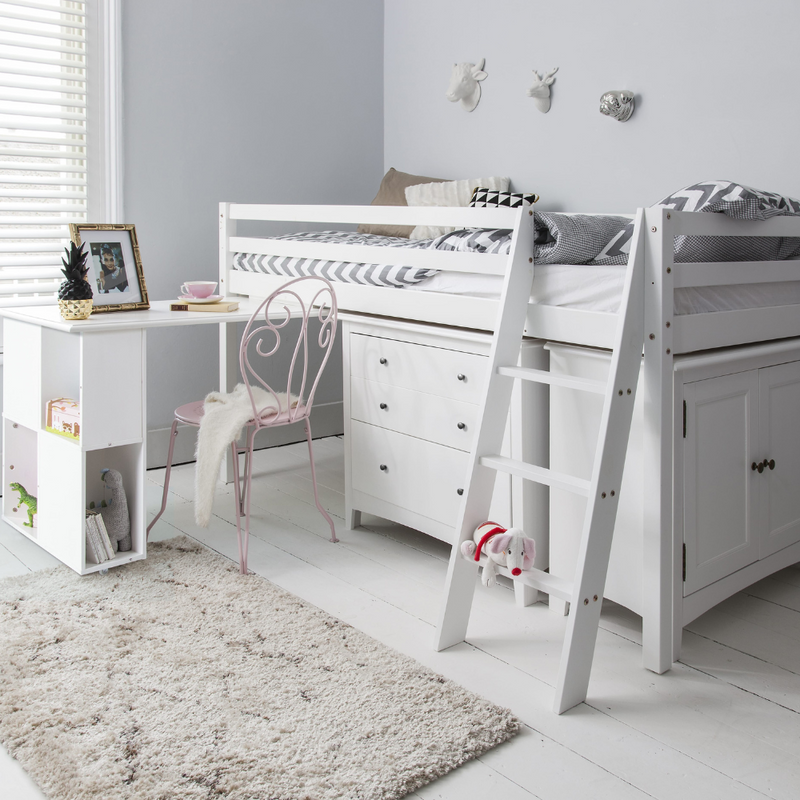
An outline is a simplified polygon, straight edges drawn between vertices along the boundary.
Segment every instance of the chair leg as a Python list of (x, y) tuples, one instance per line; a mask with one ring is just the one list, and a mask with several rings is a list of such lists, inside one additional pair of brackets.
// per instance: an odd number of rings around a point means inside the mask
[(171, 427), (170, 438), (164, 484), (162, 495), (162, 504), (160, 509), (147, 527), (146, 532), (146, 540), (149, 539), (150, 530), (162, 515), (166, 508), (173, 456), (175, 439), (177, 435), (178, 418), (174, 419)]
[(339, 541), (335, 533), (334, 523), (329, 515), (322, 506), (319, 500), (316, 477), (314, 457), (313, 453), (311, 429), (309, 420), (306, 416), (305, 424), (308, 446), (313, 487), (316, 506), (328, 523), (330, 527), (331, 533), (330, 541), (334, 543)]
[(239, 543), (240, 564), (242, 555), (241, 540), (241, 521), (244, 511), (241, 501), (241, 493), (239, 472), (238, 449), (235, 439), (231, 444), (231, 450), (233, 467), (234, 487), (234, 499), (236, 516), (237, 532)]
[[(243, 453), (244, 451), (245, 459), (244, 469), (246, 475), (250, 473), (251, 467), (251, 460), (252, 456), (253, 448), (249, 448), (245, 447)], [(241, 496), (242, 507), (244, 510), (244, 506), (246, 495), (245, 490), (246, 486), (243, 486), (242, 491), (242, 498)], [(255, 436), (255, 430), (252, 435)]]
[[(247, 440), (247, 449), (245, 463), (244, 485), (242, 489), (245, 507), (244, 512), (245, 520), (244, 535), (242, 535), (240, 517), (237, 513), (237, 531), (239, 543), (240, 563), (240, 574), (248, 574), (247, 562), (249, 542), (252, 465), (252, 454), (255, 435), (258, 429), (255, 427), (248, 431)], [(232, 447), (236, 447), (235, 441)]]

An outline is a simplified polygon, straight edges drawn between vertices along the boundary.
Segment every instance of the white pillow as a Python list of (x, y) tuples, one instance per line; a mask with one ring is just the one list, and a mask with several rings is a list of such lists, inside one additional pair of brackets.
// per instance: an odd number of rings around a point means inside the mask
[[(509, 178), (499, 177), (492, 177), (435, 183), (419, 184), (406, 187), (405, 192), (406, 202), (410, 206), (467, 207), (476, 188), (480, 187), (504, 192), (508, 190), (510, 182)], [(410, 239), (432, 239), (454, 230), (454, 228), (445, 227), (416, 226), (410, 234)]]

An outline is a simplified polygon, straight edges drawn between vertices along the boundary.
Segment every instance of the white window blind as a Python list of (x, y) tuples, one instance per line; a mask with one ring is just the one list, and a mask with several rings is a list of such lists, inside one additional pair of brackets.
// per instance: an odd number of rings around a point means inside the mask
[(54, 304), (61, 279), (61, 258), (69, 241), (68, 223), (87, 221), (87, 133), (86, 116), (87, 94), (86, 2), (71, 0), (0, 0), (0, 306)]

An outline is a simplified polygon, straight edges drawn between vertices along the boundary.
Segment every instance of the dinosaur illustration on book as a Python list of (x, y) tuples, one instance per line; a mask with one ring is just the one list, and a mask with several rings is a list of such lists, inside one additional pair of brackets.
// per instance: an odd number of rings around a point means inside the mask
[(14, 482), (10, 484), (10, 489), (19, 494), (19, 506), (27, 505), (28, 522), (22, 524), (27, 527), (33, 527), (33, 516), (38, 512), (37, 503), (37, 498), (29, 494), (21, 484)]

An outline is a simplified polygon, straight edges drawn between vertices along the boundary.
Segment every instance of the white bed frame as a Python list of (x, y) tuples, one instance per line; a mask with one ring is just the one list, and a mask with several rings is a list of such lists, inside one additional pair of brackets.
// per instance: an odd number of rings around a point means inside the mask
[[(643, 574), (648, 590), (643, 597), (643, 665), (659, 674), (669, 669), (679, 650), (683, 618), (676, 610), (677, 596), (682, 594), (680, 565), (681, 543), (674, 540), (673, 457), (673, 360), (676, 355), (800, 336), (800, 309), (794, 305), (675, 316), (673, 292), (681, 287), (718, 286), (797, 280), (800, 276), (798, 261), (675, 264), (672, 244), (678, 235), (727, 236), (800, 236), (800, 218), (783, 217), (759, 222), (734, 220), (719, 214), (677, 212), (661, 208), (638, 209), (634, 237), (645, 250), (643, 395), (645, 417), (643, 451), (644, 487)], [(521, 211), (501, 209), (220, 204), (219, 281), (225, 295), (265, 296), (286, 278), (233, 270), (232, 253), (244, 252), (387, 264), (401, 264), (447, 270), (503, 274), (506, 256), (281, 241), (236, 235), (239, 221), (325, 224), (331, 228), (366, 223), (518, 229), (529, 222)], [(480, 330), (493, 330), (498, 302), (484, 298), (338, 283), (336, 289), (340, 310)], [(525, 336), (604, 349), (612, 347), (617, 314), (529, 304)], [(236, 364), (221, 347), (221, 375), (226, 386), (235, 381)], [(230, 331), (233, 326), (221, 325), (223, 340)]]

